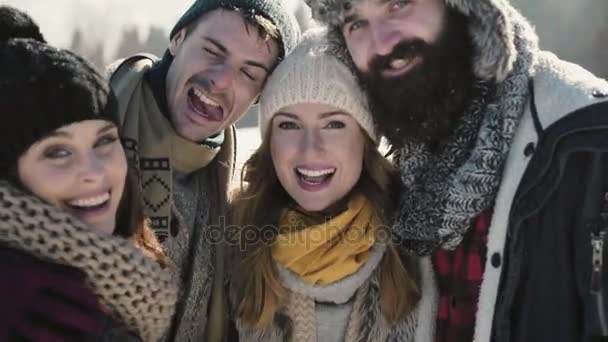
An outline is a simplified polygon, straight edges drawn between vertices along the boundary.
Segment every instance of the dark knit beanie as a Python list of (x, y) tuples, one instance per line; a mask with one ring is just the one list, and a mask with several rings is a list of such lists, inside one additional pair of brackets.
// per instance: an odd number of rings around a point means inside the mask
[(98, 119), (106, 120), (116, 123), (117, 102), (110, 91), (106, 80), (95, 70), (93, 66), (82, 58), (69, 51), (55, 48), (31, 39), (14, 39), (0, 44), (0, 111), (3, 118), (0, 127), (0, 178), (14, 179), (14, 171), (19, 157), (35, 142), (63, 126), (85, 120)]
[(292, 50), (299, 40), (300, 34), (300, 30), (295, 16), (287, 10), (283, 4), (284, 0), (196, 0), (193, 4), (178, 21), (170, 33), (170, 39), (183, 28), (204, 14), (216, 9), (224, 8), (229, 9), (239, 8), (245, 11), (251, 11), (264, 17), (272, 22), (277, 28), (280, 34), (282, 51), (285, 54)]
[(46, 42), (38, 26), (28, 14), (13, 7), (7, 6), (0, 6), (0, 42), (4, 42), (13, 38), (30, 38), (42, 42)]

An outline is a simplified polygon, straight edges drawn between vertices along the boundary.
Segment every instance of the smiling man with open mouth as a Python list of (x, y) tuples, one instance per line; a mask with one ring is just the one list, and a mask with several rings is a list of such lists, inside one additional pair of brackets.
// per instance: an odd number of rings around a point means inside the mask
[(393, 230), (405, 250), (433, 258), (439, 290), (434, 342), (464, 341), (493, 342), (540, 341), (569, 342), (604, 340), (608, 337), (608, 288), (605, 247), (608, 182), (608, 82), (541, 49), (533, 28), (508, 0), (305, 0), (312, 7), (313, 17), (329, 26), (332, 49), (351, 64), (365, 86), (377, 127), (392, 146), (402, 182)]
[(220, 235), (221, 231), (209, 231), (214, 227), (219, 227), (226, 203), (228, 185), (233, 172), (235, 152), (233, 124), (247, 111), (259, 95), (267, 78), (278, 62), (292, 47), (299, 38), (299, 30), (295, 18), (283, 6), (281, 0), (198, 0), (188, 9), (172, 29), (168, 48), (161, 60), (151, 56), (136, 55), (112, 66), (111, 85), (117, 95), (120, 106), (120, 118), (125, 134), (125, 150), (139, 171), (143, 187), (143, 201), (157, 235), (161, 240), (168, 255), (179, 269), (181, 294), (167, 341), (219, 341), (225, 330), (225, 298), (222, 294), (223, 249), (209, 237)]

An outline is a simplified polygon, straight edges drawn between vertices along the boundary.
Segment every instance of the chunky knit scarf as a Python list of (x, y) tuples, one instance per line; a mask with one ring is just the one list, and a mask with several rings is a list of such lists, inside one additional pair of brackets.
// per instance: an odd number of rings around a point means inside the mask
[(505, 79), (489, 88), (481, 82), (476, 86), (482, 95), (475, 99), (461, 118), (450, 140), (437, 152), (432, 153), (426, 144), (408, 142), (398, 152), (398, 160), (403, 187), (401, 194), (399, 210), (396, 214), (395, 230), (406, 247), (420, 255), (429, 255), (435, 248), (454, 249), (460, 243), (475, 217), (492, 206), (502, 178), (502, 172), (520, 117), (524, 112), (529, 99), (529, 85), (535, 52), (529, 47), (534, 44), (527, 40), (528, 23), (515, 22), (515, 44), (518, 54), (512, 70)]
[(109, 309), (114, 318), (123, 323), (145, 341), (157, 341), (167, 329), (172, 317), (177, 296), (177, 286), (174, 282), (172, 272), (162, 267), (154, 260), (147, 257), (133, 245), (133, 241), (113, 236), (101, 236), (93, 232), (85, 225), (66, 213), (16, 189), (5, 182), (0, 182), (0, 243), (43, 259), (77, 268), (84, 272), (93, 290), (97, 295), (102, 305)]

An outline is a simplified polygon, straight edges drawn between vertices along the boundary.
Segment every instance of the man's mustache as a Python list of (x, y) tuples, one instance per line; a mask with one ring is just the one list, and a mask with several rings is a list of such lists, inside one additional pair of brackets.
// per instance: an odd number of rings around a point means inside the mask
[(371, 73), (379, 76), (385, 70), (391, 69), (390, 64), (394, 59), (409, 59), (420, 56), (424, 56), (431, 47), (431, 46), (421, 39), (413, 39), (411, 40), (404, 40), (397, 44), (389, 54), (383, 56), (377, 55), (373, 57), (369, 64), (369, 69)]
[(213, 97), (213, 99), (225, 105), (229, 104), (227, 100), (226, 94), (215, 91), (212, 82), (206, 77), (202, 75), (194, 75), (189, 79), (188, 83), (193, 84), (200, 88), (209, 95)]
[(194, 84), (199, 87), (203, 89), (204, 91), (208, 93), (212, 93), (212, 85), (209, 79), (201, 75), (194, 75), (189, 79), (189, 83)]

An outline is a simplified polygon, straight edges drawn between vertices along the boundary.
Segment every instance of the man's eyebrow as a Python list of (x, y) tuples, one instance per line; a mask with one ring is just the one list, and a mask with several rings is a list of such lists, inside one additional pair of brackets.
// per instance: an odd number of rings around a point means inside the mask
[(354, 21), (358, 19), (358, 17), (355, 13), (351, 13), (353, 14), (348, 15), (344, 18), (343, 25), (345, 25)]
[(261, 68), (262, 69), (267, 73), (269, 74), (270, 72), (270, 68), (261, 63), (251, 60), (249, 60), (244, 63), (246, 64), (255, 67)]
[[(352, 13), (346, 15), (343, 22), (343, 25), (347, 24), (359, 19), (359, 17), (356, 13)], [(387, 3), (391, 1), (392, 0), (371, 0), (378, 3), (378, 5), (382, 5)], [(353, 12), (353, 10), (351, 7), (350, 12)]]
[[(225, 54), (229, 54), (228, 49), (222, 44), (218, 41), (210, 37), (203, 37), (203, 40), (205, 40), (212, 44), (219, 50), (223, 53)], [(261, 63), (251, 60), (246, 60), (245, 64), (263, 69), (266, 73), (270, 73), (270, 67), (267, 66)]]
[(212, 44), (223, 53), (227, 53), (228, 51), (226, 47), (218, 41), (212, 38), (208, 37), (203, 37), (203, 40), (205, 40), (211, 43)]

